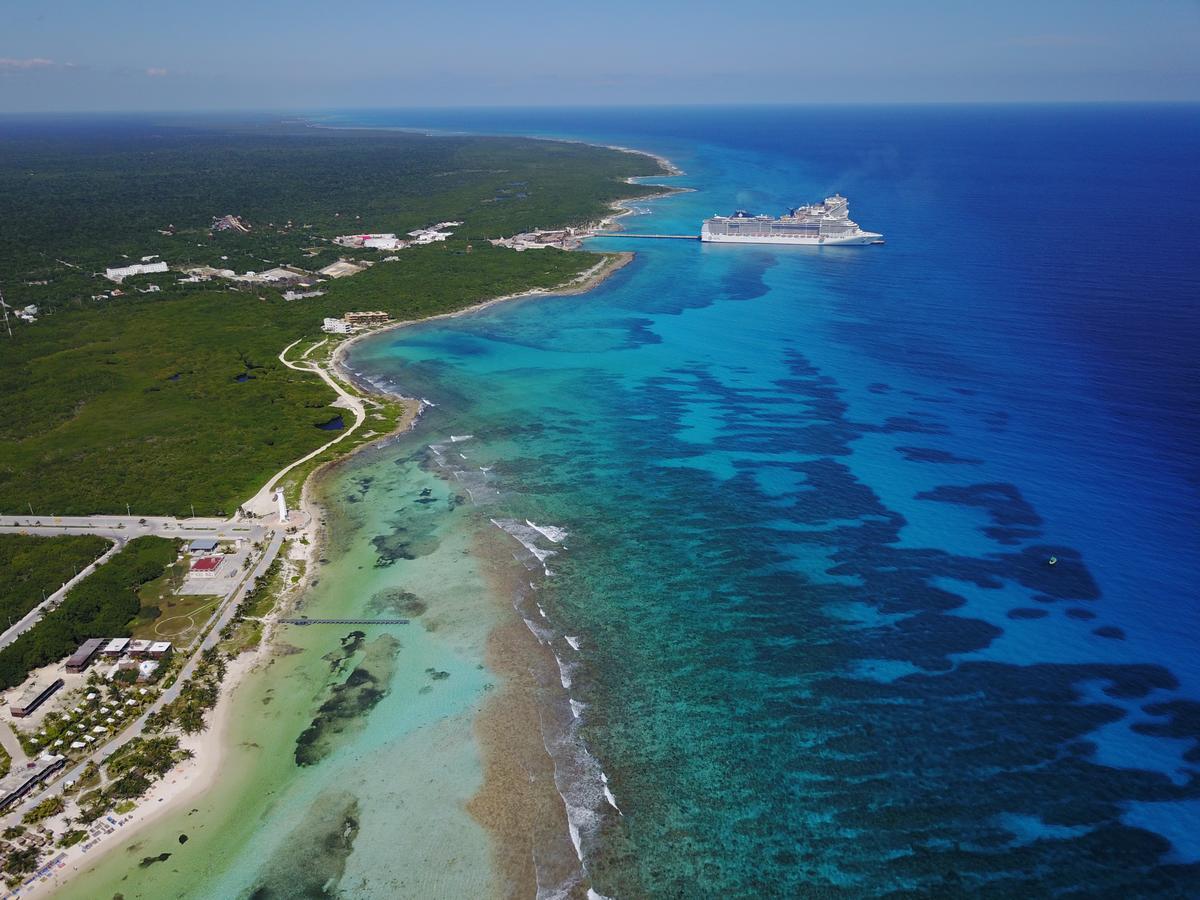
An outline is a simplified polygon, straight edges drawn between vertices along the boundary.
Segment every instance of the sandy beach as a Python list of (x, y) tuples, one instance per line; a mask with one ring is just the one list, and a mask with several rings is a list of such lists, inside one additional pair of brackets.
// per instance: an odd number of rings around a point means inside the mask
[(122, 844), (136, 837), (171, 813), (186, 806), (200, 796), (216, 780), (226, 753), (233, 693), (245, 675), (257, 666), (267, 646), (262, 643), (256, 651), (244, 654), (230, 661), (220, 698), (212, 714), (209, 727), (199, 734), (180, 736), (180, 747), (192, 752), (193, 756), (173, 769), (140, 799), (136, 808), (124, 814), (109, 813), (91, 826), (86, 839), (54, 855), (53, 860), (31, 884), (0, 896), (25, 898), (48, 897), (91, 867)]
[[(490, 697), (475, 721), (475, 732), (484, 757), (484, 784), (469, 805), (469, 813), (491, 833), (498, 896), (530, 896), (538, 890), (531, 849), (555, 847), (562, 861), (548, 863), (563, 880), (583, 877), (571, 846), (563, 803), (554, 786), (554, 765), (541, 740), (539, 693), (547, 688), (541, 673), (554, 672), (554, 655), (534, 638), (511, 606), (511, 556), (500, 545), (507, 539), (498, 532), (478, 548), (503, 620), (488, 637), (485, 664), (503, 680), (503, 688)], [(179, 812), (214, 785), (225, 757), (235, 691), (273, 652), (270, 626), (258, 648), (231, 661), (209, 728), (200, 734), (181, 738), (181, 745), (195, 754), (152, 788), (129, 814), (102, 818), (86, 840), (55, 855), (37, 880), (6, 897), (46, 897), (95, 867), (121, 845), (135, 851), (139, 843), (128, 844), (171, 813)], [(275, 614), (290, 608), (311, 586), (317, 561), (328, 544), (324, 511), (316, 497), (315, 485), (367, 448), (375, 448), (416, 427), (421, 410), (419, 399), (386, 394), (348, 368), (349, 349), (366, 338), (433, 320), (470, 315), (502, 303), (526, 298), (585, 294), (635, 259), (633, 252), (608, 253), (592, 267), (562, 285), (494, 297), (454, 312), (384, 325), (356, 335), (338, 345), (330, 361), (338, 375), (364, 392), (406, 404), (396, 429), (316, 468), (304, 482), (301, 504), (306, 522), (289, 546), (303, 564), (303, 577), (288, 590)], [(601, 228), (630, 213), (625, 201), (617, 201)], [(611, 148), (653, 157), (673, 176), (681, 172), (666, 159), (624, 147)], [(677, 192), (668, 188), (656, 197)]]

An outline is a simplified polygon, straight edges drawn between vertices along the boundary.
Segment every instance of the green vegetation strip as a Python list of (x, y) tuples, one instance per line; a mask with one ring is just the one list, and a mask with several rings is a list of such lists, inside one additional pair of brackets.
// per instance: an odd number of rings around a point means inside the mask
[(107, 539), (89, 535), (38, 536), (0, 533), (0, 626), (14, 623), (98, 557), (112, 545)]
[(140, 609), (138, 590), (141, 585), (160, 576), (176, 558), (176, 541), (154, 537), (141, 537), (132, 541), (106, 563), (69, 591), (60, 605), (46, 614), (36, 626), (0, 652), (0, 689), (7, 689), (21, 683), (31, 670), (67, 656), (86, 638), (126, 636), (130, 634), (129, 623)]

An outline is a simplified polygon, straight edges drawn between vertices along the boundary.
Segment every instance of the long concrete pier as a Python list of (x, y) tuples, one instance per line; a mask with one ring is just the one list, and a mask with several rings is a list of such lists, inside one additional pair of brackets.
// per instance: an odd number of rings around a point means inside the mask
[(612, 232), (597, 235), (597, 237), (631, 238), (648, 239), (677, 240), (699, 240), (700, 236), (697, 234), (686, 235), (682, 234), (663, 234), (641, 233)]

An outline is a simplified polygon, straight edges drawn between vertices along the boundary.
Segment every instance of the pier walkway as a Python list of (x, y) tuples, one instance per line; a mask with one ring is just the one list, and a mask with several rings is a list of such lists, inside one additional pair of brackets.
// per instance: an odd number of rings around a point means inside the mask
[(698, 241), (700, 237), (698, 234), (685, 235), (683, 234), (663, 234), (641, 233), (612, 232), (597, 234), (596, 237), (632, 238), (647, 239), (682, 240), (689, 240)]
[(319, 618), (283, 618), (278, 621), (284, 624), (290, 624), (306, 626), (316, 624), (331, 624), (344, 625), (348, 624), (375, 625), (398, 625), (409, 624), (410, 619), (366, 619), (344, 618), (331, 619)]

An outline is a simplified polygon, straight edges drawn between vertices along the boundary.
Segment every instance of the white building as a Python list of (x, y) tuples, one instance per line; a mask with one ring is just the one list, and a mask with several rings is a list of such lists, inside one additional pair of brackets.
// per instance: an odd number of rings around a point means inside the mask
[(337, 236), (333, 242), (344, 247), (392, 250), (402, 249), (408, 243), (400, 239), (393, 233), (370, 233), (368, 234), (357, 234)]
[(126, 278), (135, 275), (168, 272), (168, 267), (166, 261), (157, 261), (159, 262), (142, 263), (121, 267), (114, 267), (105, 269), (105, 277), (119, 284)]
[(336, 334), (349, 334), (351, 330), (350, 325), (341, 319), (326, 317), (323, 323), (322, 330), (327, 333)]
[(387, 250), (393, 250), (400, 249), (405, 246), (405, 242), (401, 241), (395, 235), (381, 235), (379, 236), (370, 236), (365, 239), (361, 245), (365, 248), (369, 248)]

